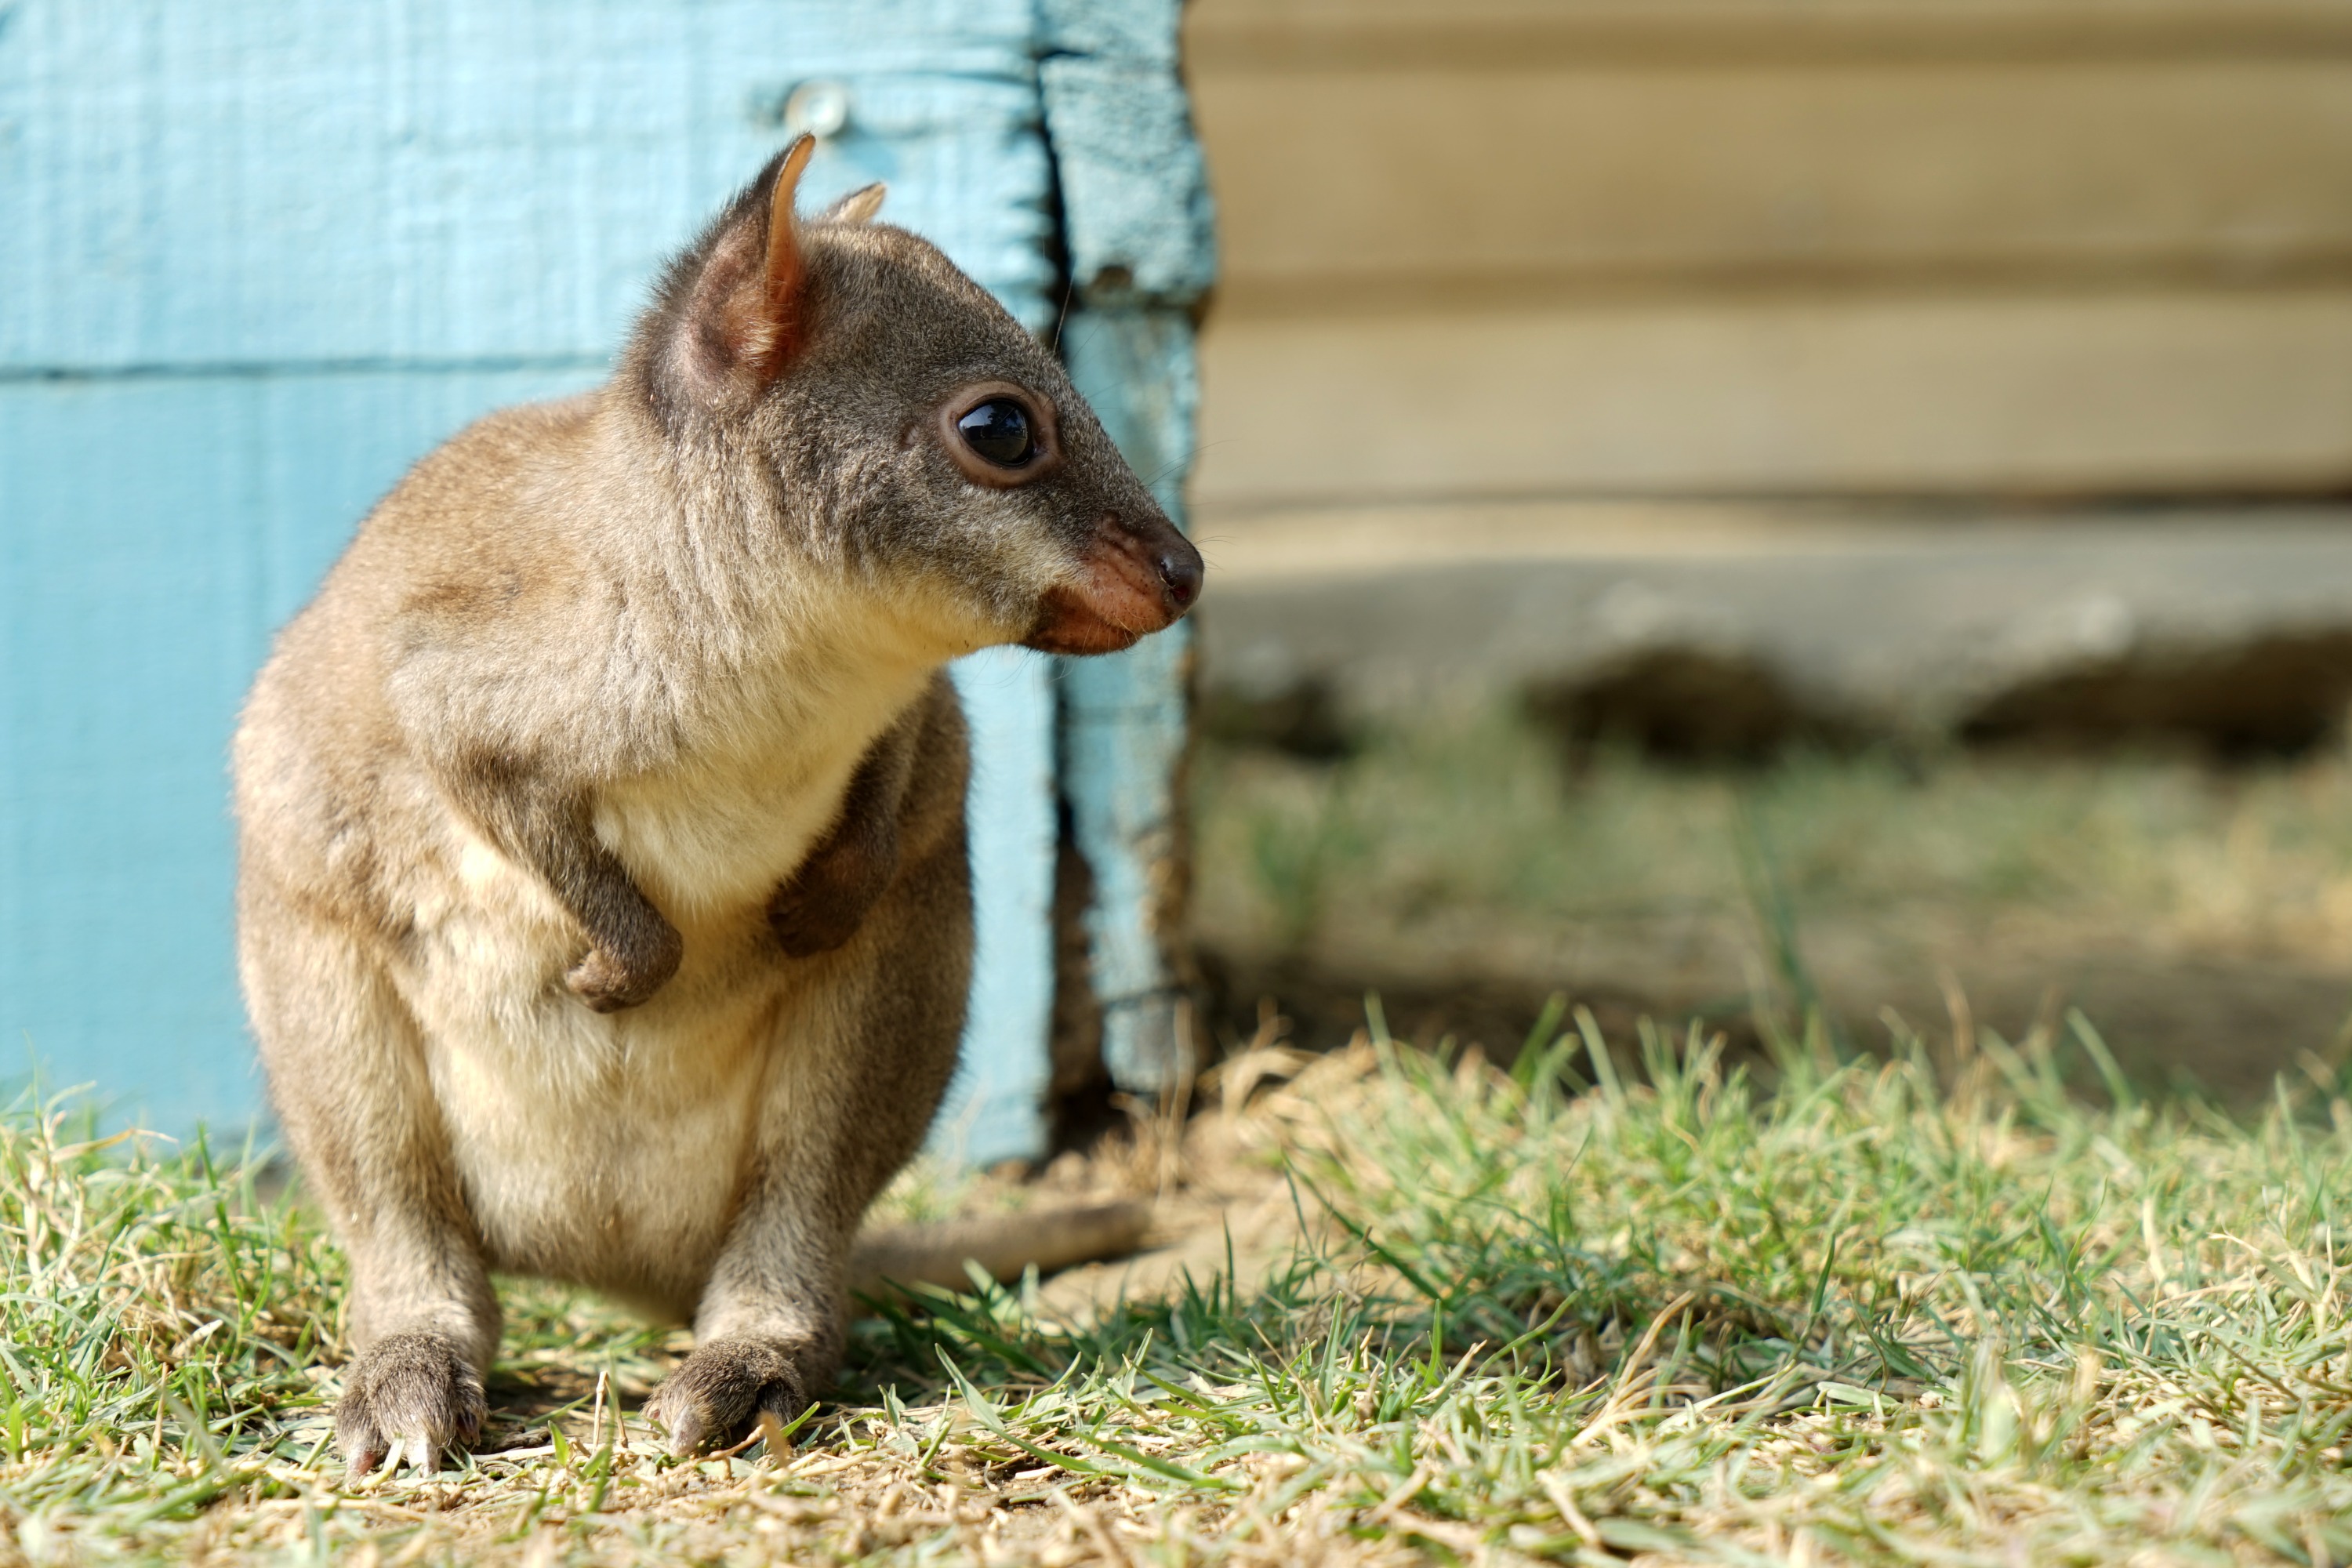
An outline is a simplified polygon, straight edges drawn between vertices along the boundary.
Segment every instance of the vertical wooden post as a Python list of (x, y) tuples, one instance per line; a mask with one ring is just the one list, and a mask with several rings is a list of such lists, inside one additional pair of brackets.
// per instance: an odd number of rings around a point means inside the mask
[[(1040, 89), (1058, 180), (1072, 302), (1060, 341), (1068, 367), (1111, 436), (1181, 527), (1197, 401), (1193, 318), (1214, 277), (1213, 233), (1205, 175), (1178, 68), (1179, 0), (1044, 0)], [(1190, 1069), (1181, 1014), (1187, 967), (1181, 945), (1186, 879), (1181, 786), (1187, 740), (1192, 628), (1184, 623), (1120, 656), (1061, 662), (1058, 752), (1062, 798), (1073, 850), (1083, 859), (1092, 897), (1082, 916), (1088, 984), (1099, 1015), (1102, 1055), (1114, 1082), (1127, 1090), (1163, 1090)]]

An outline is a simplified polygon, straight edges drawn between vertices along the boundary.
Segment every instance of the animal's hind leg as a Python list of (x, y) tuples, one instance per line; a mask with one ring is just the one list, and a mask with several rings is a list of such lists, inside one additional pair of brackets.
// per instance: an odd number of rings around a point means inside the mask
[(763, 1103), (744, 1202), (708, 1284), (696, 1320), (698, 1347), (647, 1406), (681, 1456), (741, 1436), (764, 1411), (789, 1424), (831, 1380), (845, 1343), (847, 1257), (866, 1206), (919, 1145), (954, 1068), (969, 982), (971, 922), (965, 846), (959, 808), (951, 834), (906, 867), (848, 945), (809, 964), (822, 994), (799, 1013), (811, 1034), (780, 1044)]
[(240, 966), (276, 1108), (310, 1186), (326, 1208), (352, 1264), (347, 1321), (355, 1348), (337, 1411), (337, 1442), (354, 1474), (405, 1451), (429, 1468), (445, 1447), (478, 1438), (486, 1410), (481, 1377), (497, 1348), (499, 1308), (449, 1156), (418, 1029), (380, 967), (352, 935), (291, 907), (249, 869), (240, 889)]

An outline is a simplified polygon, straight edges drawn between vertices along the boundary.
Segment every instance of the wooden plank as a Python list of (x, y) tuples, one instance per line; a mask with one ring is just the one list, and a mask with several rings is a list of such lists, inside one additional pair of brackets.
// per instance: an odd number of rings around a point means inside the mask
[(1024, 648), (992, 648), (958, 662), (951, 670), (973, 734), (972, 771), (967, 809), (977, 925), (972, 990), (959, 1074), (932, 1129), (931, 1148), (950, 1161), (986, 1167), (1008, 1160), (1038, 1160), (1045, 1152), (1054, 980), (1053, 875), (1058, 831), (1055, 784), (1055, 712), (1051, 660)]
[[(1192, 626), (1184, 621), (1129, 650), (1098, 658), (1062, 662), (1061, 779), (1076, 847), (1090, 869), (1095, 899), (1085, 918), (1090, 981), (1102, 1017), (1102, 1051), (1113, 1082), (1129, 1090), (1161, 1090), (1176, 1085), (1194, 1065), (1179, 1011), (1192, 968), (1183, 952), (1187, 881), (1181, 783), (1189, 739)], [(1093, 309), (1075, 317), (1066, 347), (1073, 375), (1130, 462), (1152, 480), (1155, 496), (1180, 523), (1198, 398), (1190, 316), (1172, 308)]]
[(1745, 64), (1822, 59), (2006, 58), (2302, 58), (2315, 51), (2352, 52), (2352, 5), (2344, 0), (1195, 0), (1186, 26), (1187, 58), (1195, 68), (1353, 69), (1368, 65), (1536, 66), (1698, 59)]
[[(893, 182), (891, 217), (930, 235), (1034, 327), (1051, 321), (1050, 169), (1039, 126), (1029, 0), (719, 0), (682, 9), (645, 0), (358, 1), (316, 13), (250, 1), (24, 0), (0, 28), (0, 680), (7, 704), (0, 743), (0, 1033), (33, 1041), (60, 1079), (99, 1079), (183, 1130), (195, 1115), (238, 1121), (256, 1102), (228, 967), (224, 752), (236, 703), (267, 639), (401, 466), (487, 406), (593, 380), (625, 331), (653, 269), (783, 138), (780, 107), (795, 85), (824, 78), (846, 89), (851, 112), (809, 174), (813, 200), (877, 177)], [(1051, 667), (1021, 654), (967, 679), (981, 784), (973, 816), (985, 966), (959, 1088), (975, 1159), (1041, 1148), (1037, 1098), (1051, 1000)]]
[(1380, 497), (1738, 489), (2101, 490), (2328, 488), (2348, 474), (2341, 318), (2352, 290), (2352, 0), (1200, 0), (1188, 23), (1189, 57), (1225, 232), (1224, 272), (1205, 356), (1208, 430), (1199, 498), (1212, 509)]
[(1644, 491), (2161, 492), (2170, 490), (2336, 489), (2352, 481), (2352, 289), (1670, 300), (1573, 310), (1216, 321), (1202, 339), (1202, 459), (1195, 492), (1213, 576), (1220, 521), (1251, 506), (1355, 500)]
[[(1198, 398), (1192, 313), (1215, 275), (1214, 234), (1205, 176), (1176, 68), (1177, 0), (1046, 0), (1041, 88), (1057, 165), (1075, 307), (1061, 345), (1073, 376), (1116, 442), (1181, 527)], [(1181, 784), (1188, 732), (1192, 626), (1182, 623), (1127, 652), (1103, 658), (1065, 660), (1060, 670), (1062, 788), (1075, 847), (1087, 866), (1095, 897), (1084, 918), (1089, 985), (1101, 1016), (1103, 1057), (1114, 1083), (1129, 1091), (1168, 1090), (1192, 1069), (1181, 1006), (1191, 968), (1183, 950), (1186, 887)]]
[(1949, 289), (2065, 281), (2352, 281), (2352, 54), (2277, 60), (1612, 66), (1271, 72), (1199, 70), (1196, 90), (1226, 235), (1221, 310), (1276, 312), (1733, 287), (1841, 283)]
[(30, 0), (12, 7), (0, 43), (0, 97), (13, 132), (0, 141), (0, 367), (428, 360), (609, 354), (625, 331), (658, 265), (782, 141), (782, 100), (804, 80), (834, 79), (848, 89), (850, 119), (809, 171), (811, 195), (887, 178), (893, 220), (942, 239), (968, 268), (1038, 315), (1054, 282), (1026, 0), (719, 0), (683, 10), (646, 0), (354, 2), (297, 9), (247, 0), (189, 6), (152, 0)]

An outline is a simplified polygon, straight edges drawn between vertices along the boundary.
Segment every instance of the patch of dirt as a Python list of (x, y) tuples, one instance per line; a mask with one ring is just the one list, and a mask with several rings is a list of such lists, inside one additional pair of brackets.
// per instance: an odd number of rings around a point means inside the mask
[(2048, 750), (2080, 752), (2158, 742), (2189, 742), (2225, 758), (2304, 753), (2341, 733), (2352, 689), (2352, 633), (2331, 631), (2263, 637), (2221, 647), (2157, 650), (2069, 668), (2019, 684), (1989, 698), (1956, 727), (1962, 740), (1979, 743), (2028, 744)]
[(1654, 759), (1685, 764), (1765, 762), (1796, 742), (1822, 747), (1851, 743), (1861, 732), (1850, 721), (1804, 702), (1769, 663), (1734, 652), (1680, 647), (1645, 649), (1564, 680), (1537, 681), (1525, 693), (1530, 717), (1557, 733), (1573, 767), (1603, 744), (1630, 744)]

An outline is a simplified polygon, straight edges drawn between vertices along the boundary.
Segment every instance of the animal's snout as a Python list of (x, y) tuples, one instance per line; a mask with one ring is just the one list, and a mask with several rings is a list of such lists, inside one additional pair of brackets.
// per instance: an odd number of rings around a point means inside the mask
[(1115, 612), (1108, 617), (1140, 633), (1161, 628), (1187, 612), (1201, 595), (1205, 567), (1197, 549), (1163, 517), (1154, 514), (1136, 522), (1114, 514), (1101, 520), (1089, 556), (1089, 567), (1096, 574), (1118, 579), (1130, 603), (1124, 616)]
[(1171, 527), (1168, 538), (1150, 552), (1171, 607), (1181, 616), (1198, 599), (1203, 581), (1204, 564), (1196, 548)]
[(1200, 553), (1167, 520), (1155, 514), (1137, 523), (1113, 514), (1101, 519), (1078, 563), (1076, 580), (1046, 592), (1038, 621), (1024, 642), (1047, 652), (1086, 654), (1116, 651), (1174, 622), (1198, 601), (1205, 572)]

